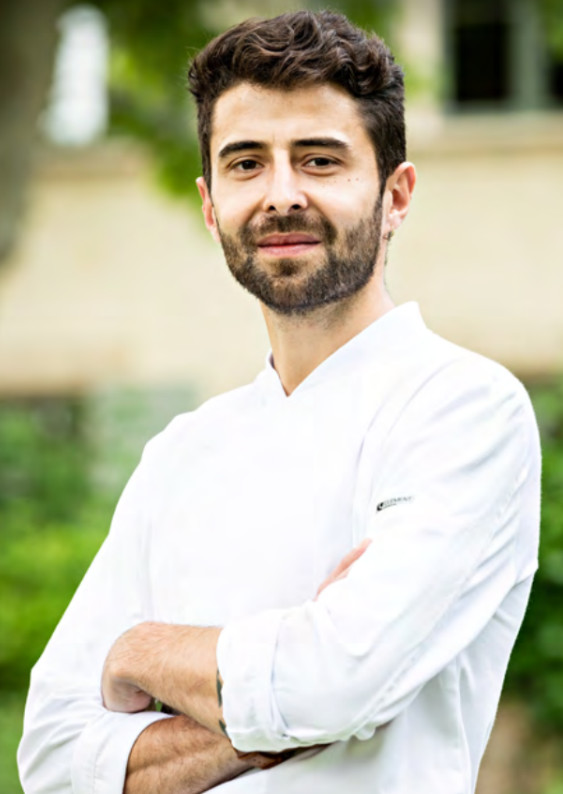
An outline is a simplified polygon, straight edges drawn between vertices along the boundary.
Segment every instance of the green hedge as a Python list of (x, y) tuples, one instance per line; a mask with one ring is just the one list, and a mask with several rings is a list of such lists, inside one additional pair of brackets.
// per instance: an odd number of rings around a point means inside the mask
[(12, 692), (27, 688), (30, 670), (40, 654), (101, 542), (106, 530), (94, 525), (76, 527), (71, 525), (51, 524), (35, 529), (20, 527), (14, 522), (11, 527), (2, 531), (2, 553), (0, 557), (0, 675), (0, 690)]
[(507, 690), (526, 701), (535, 714), (540, 725), (563, 733), (563, 380), (554, 384), (532, 387), (530, 391), (540, 426), (543, 458), (540, 563), (526, 617), (514, 650), (506, 682)]

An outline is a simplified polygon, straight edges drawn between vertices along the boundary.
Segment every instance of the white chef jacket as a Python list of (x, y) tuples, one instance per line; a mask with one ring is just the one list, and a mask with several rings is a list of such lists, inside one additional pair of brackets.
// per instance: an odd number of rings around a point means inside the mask
[[(270, 362), (253, 384), (211, 400), (195, 412), (177, 417), (165, 431), (150, 442), (119, 503), (110, 532), (32, 674), (19, 762), (25, 794), (121, 794), (129, 750), (141, 730), (164, 715), (150, 711), (132, 715), (105, 711), (100, 696), (101, 671), (108, 650), (120, 632), (143, 620), (225, 627), (219, 638), (218, 663), (224, 682), (224, 713), (229, 736), (237, 749), (274, 751), (326, 743), (325, 750), (310, 749), (267, 771), (254, 770), (215, 788), (223, 794), (364, 794), (468, 794), (474, 790), (478, 766), (491, 729), (510, 652), (521, 623), (537, 561), (540, 457), (537, 430), (529, 400), (521, 384), (499, 365), (445, 341), (425, 328), (416, 304), (406, 304), (384, 315), (329, 357), (287, 397)], [(331, 585), (315, 600), (318, 586), (345, 553), (367, 536), (373, 541), (345, 579)]]

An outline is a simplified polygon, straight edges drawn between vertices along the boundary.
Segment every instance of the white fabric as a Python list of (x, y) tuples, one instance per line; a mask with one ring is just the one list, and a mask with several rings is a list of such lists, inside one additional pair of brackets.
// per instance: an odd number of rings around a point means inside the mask
[[(518, 381), (498, 365), (440, 339), (426, 329), (414, 303), (390, 311), (332, 355), (287, 398), (271, 364), (251, 385), (211, 400), (195, 412), (179, 417), (149, 445), (119, 504), (109, 536), (33, 673), (19, 758), (26, 794), (120, 794), (128, 751), (137, 735), (158, 714), (118, 715), (104, 711), (99, 694), (100, 667), (117, 634), (142, 619), (224, 627), (218, 646), (227, 730), (236, 748), (272, 750), (331, 743), (326, 749), (308, 751), (268, 771), (250, 773), (214, 789), (229, 794), (342, 794), (343, 789), (359, 794), (468, 794), (474, 790), (479, 762), (491, 728), (510, 651), (523, 616), (537, 559), (540, 457), (536, 425), (527, 395)], [(313, 601), (318, 586), (347, 551), (367, 535), (373, 542), (346, 579), (332, 585)]]

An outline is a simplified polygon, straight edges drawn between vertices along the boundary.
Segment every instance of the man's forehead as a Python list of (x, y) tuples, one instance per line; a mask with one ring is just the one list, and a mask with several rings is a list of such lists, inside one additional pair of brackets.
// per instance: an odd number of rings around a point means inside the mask
[(331, 84), (314, 85), (287, 90), (266, 88), (249, 83), (241, 83), (222, 94), (216, 102), (212, 119), (211, 150), (213, 159), (228, 146), (239, 141), (256, 141), (270, 146), (279, 140), (287, 144), (308, 139), (334, 139), (352, 145), (354, 139), (366, 135), (355, 100), (343, 89)]

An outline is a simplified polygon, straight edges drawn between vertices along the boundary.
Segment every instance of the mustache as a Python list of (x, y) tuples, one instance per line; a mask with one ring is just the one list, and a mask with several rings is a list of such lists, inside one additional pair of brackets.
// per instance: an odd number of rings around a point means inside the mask
[(277, 233), (281, 234), (294, 232), (307, 233), (315, 235), (328, 244), (334, 243), (337, 237), (337, 231), (335, 226), (325, 218), (310, 216), (302, 214), (294, 214), (282, 216), (273, 216), (265, 218), (258, 225), (245, 225), (239, 232), (241, 242), (246, 246), (255, 246), (257, 240), (266, 235)]

